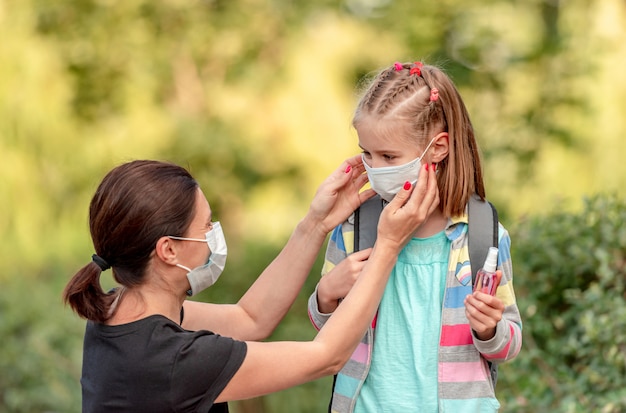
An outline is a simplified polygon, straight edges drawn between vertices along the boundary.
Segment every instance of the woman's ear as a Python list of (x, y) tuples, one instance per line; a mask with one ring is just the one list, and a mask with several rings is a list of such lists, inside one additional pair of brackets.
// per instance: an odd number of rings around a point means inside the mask
[(430, 153), (430, 157), (429, 162), (434, 163), (439, 163), (447, 157), (449, 153), (449, 136), (447, 132), (442, 132), (436, 135), (429, 151)]
[(176, 245), (172, 239), (168, 237), (162, 237), (157, 241), (155, 249), (155, 253), (159, 258), (163, 262), (174, 265), (178, 262), (177, 257), (177, 252)]

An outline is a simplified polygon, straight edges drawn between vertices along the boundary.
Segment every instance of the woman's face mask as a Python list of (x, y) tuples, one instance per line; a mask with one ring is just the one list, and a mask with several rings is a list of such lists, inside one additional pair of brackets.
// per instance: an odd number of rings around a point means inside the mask
[(421, 155), (417, 158), (403, 165), (385, 167), (373, 168), (368, 165), (363, 155), (363, 161), (372, 189), (386, 201), (390, 202), (403, 186), (406, 181), (411, 182), (414, 186), (418, 179), (421, 168), (421, 161), (424, 156), (434, 141), (435, 137), (430, 142)]
[(206, 242), (211, 252), (208, 259), (207, 263), (192, 270), (187, 267), (180, 264), (175, 265), (188, 271), (187, 276), (191, 288), (187, 291), (187, 295), (192, 296), (209, 287), (215, 283), (224, 269), (227, 256), (227, 248), (226, 241), (221, 226), (220, 222), (213, 222), (211, 230), (206, 233), (206, 239), (189, 238), (170, 236), (172, 239), (188, 241)]

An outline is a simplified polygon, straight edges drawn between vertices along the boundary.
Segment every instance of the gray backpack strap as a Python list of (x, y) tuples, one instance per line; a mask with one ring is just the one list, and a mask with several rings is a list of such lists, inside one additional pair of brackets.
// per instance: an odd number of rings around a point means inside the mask
[[(493, 246), (498, 247), (498, 216), (496, 208), (486, 200), (482, 201), (478, 195), (474, 194), (470, 197), (468, 208), (468, 244), (470, 261), (472, 272), (472, 286), (475, 280), (477, 271), (481, 268), (485, 261), (489, 247)], [(492, 383), (495, 390), (498, 376), (498, 365), (488, 361)]]
[(482, 201), (478, 195), (474, 194), (470, 197), (468, 209), (469, 210), (468, 225), (468, 244), (470, 261), (472, 272), (472, 284), (474, 282), (477, 272), (484, 263), (486, 258), (489, 247), (498, 247), (498, 218), (497, 211), (493, 205), (486, 200)]
[(373, 247), (377, 236), (377, 227), (380, 215), (383, 208), (383, 201), (378, 194), (376, 196), (364, 202), (354, 213), (354, 252)]

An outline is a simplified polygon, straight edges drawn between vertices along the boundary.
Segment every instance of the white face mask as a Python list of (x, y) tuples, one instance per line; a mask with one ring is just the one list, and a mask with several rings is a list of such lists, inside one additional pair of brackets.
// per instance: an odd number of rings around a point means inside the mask
[(421, 155), (417, 158), (403, 165), (386, 167), (372, 168), (366, 162), (363, 154), (363, 163), (367, 173), (372, 189), (386, 201), (390, 202), (403, 186), (405, 182), (409, 181), (413, 186), (417, 182), (421, 168), (421, 161), (424, 156), (434, 141), (435, 137), (430, 142)]
[(187, 291), (187, 295), (192, 296), (209, 287), (215, 283), (224, 269), (227, 256), (227, 248), (226, 241), (221, 226), (220, 222), (213, 222), (211, 230), (206, 233), (206, 239), (187, 238), (181, 237), (169, 236), (173, 239), (189, 241), (206, 242), (211, 252), (208, 259), (207, 263), (192, 270), (187, 267), (180, 264), (175, 265), (188, 271), (187, 276), (191, 288)]

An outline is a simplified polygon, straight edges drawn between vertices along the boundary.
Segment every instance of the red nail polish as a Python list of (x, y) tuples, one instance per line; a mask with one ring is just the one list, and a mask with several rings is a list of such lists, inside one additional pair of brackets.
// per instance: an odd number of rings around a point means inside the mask
[(424, 166), (426, 171), (428, 171), (429, 167), (429, 164), (425, 164)]
[(431, 165), (433, 171), (437, 170), (436, 169), (436, 165), (437, 164), (433, 163)]
[(345, 170), (345, 173), (349, 173), (351, 170), (351, 165), (348, 165)]
[(404, 185), (404, 189), (407, 190), (409, 190), (411, 188), (412, 184), (408, 181), (406, 181)]

